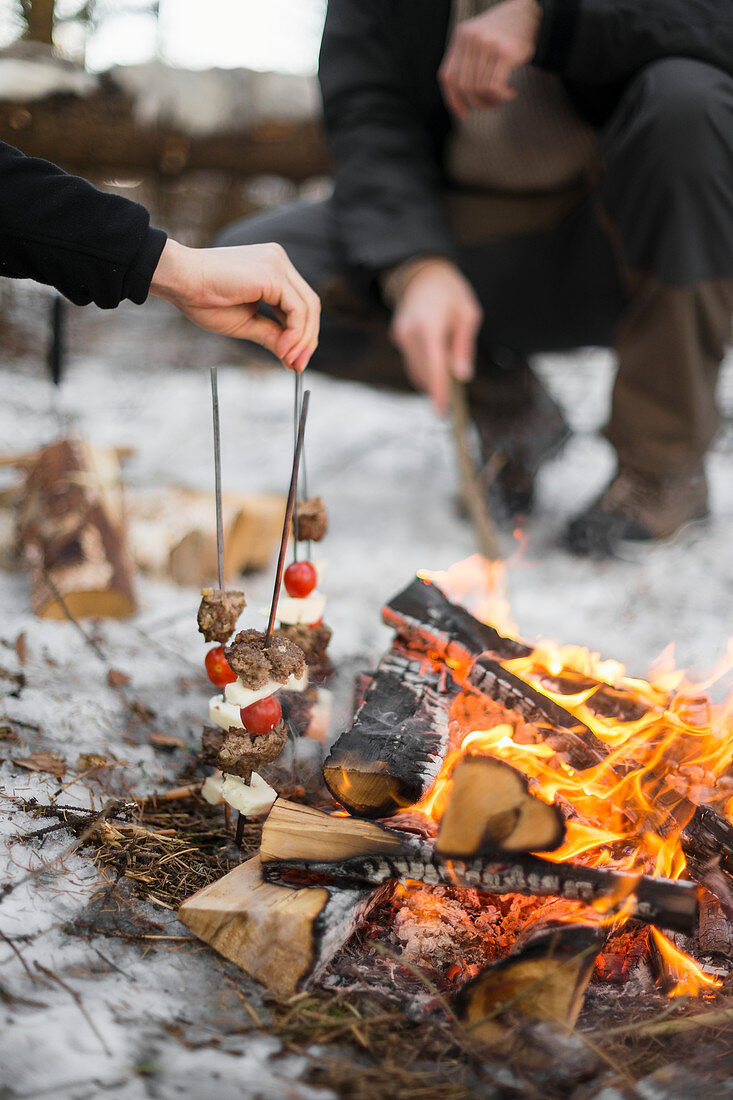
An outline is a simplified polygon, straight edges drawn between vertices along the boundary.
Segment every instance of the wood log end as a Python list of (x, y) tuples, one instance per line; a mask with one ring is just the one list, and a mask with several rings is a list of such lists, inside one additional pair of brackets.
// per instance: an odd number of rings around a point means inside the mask
[(39, 618), (50, 620), (66, 620), (69, 614), (76, 619), (90, 617), (123, 619), (134, 615), (138, 607), (133, 596), (125, 592), (93, 589), (69, 593), (63, 597), (63, 604), (47, 589), (34, 591), (33, 600), (33, 609)]
[(329, 899), (328, 890), (321, 888), (294, 890), (263, 881), (259, 856), (254, 856), (219, 880), (204, 888), (183, 903), (178, 910), (179, 919), (196, 935), (215, 950), (278, 995), (284, 997), (294, 995), (311, 974), (316, 960), (315, 926)]
[(558, 807), (544, 802), (530, 793), (526, 777), (506, 762), (489, 756), (470, 754), (461, 759), (453, 771), (450, 795), (442, 818), (435, 848), (441, 855), (454, 858), (470, 857), (482, 852), (519, 853), (553, 851), (561, 845), (565, 836), (564, 820)]
[(365, 818), (389, 817), (398, 810), (418, 800), (419, 794), (411, 798), (397, 776), (389, 774), (387, 763), (383, 761), (367, 762), (359, 761), (350, 766), (344, 757), (338, 764), (324, 766), (323, 771), (324, 782), (336, 801), (352, 814)]

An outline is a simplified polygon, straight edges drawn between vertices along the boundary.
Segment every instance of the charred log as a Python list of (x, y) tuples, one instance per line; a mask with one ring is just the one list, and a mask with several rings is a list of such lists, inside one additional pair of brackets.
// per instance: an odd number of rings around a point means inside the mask
[(330, 815), (304, 807), (295, 807), (277, 800), (263, 828), (261, 855), (265, 880), (291, 886), (324, 885), (352, 888), (383, 885), (391, 880), (415, 879), (422, 882), (463, 887), (494, 895), (515, 893), (527, 896), (564, 898), (590, 904), (602, 902), (613, 912), (631, 902), (631, 916), (640, 921), (673, 930), (691, 931), (697, 920), (697, 887), (692, 883), (625, 874), (618, 871), (566, 862), (554, 862), (531, 855), (505, 857), (483, 856), (468, 860), (446, 860), (438, 854), (432, 842), (366, 822)]
[(323, 773), (326, 784), (336, 800), (352, 813), (366, 817), (383, 817), (420, 800), (437, 776), (449, 746), (449, 709), (459, 690), (449, 673), (435, 668), (430, 662), (414, 659), (394, 646), (381, 663), (350, 728), (338, 739), (324, 765)]
[(713, 894), (720, 902), (727, 917), (733, 920), (733, 826), (711, 806), (698, 806), (680, 836), (680, 844), (686, 858), (688, 874)]
[(503, 636), (492, 627), (479, 621), (464, 608), (451, 602), (438, 587), (430, 582), (416, 578), (409, 586), (391, 600), (383, 609), (383, 620), (410, 649), (439, 657), (447, 662), (462, 664), (471, 662), (481, 653), (488, 651), (502, 659), (512, 659), (530, 655), (532, 648), (511, 638)]
[(599, 759), (607, 755), (607, 750), (587, 726), (569, 712), (513, 673), (508, 671), (497, 661), (485, 653), (475, 663), (468, 677), (468, 683), (506, 708), (514, 711), (527, 723), (540, 727), (558, 728), (579, 735), (587, 749), (599, 753)]
[(725, 959), (730, 967), (733, 962), (733, 919), (727, 915), (722, 903), (706, 890), (701, 891), (699, 921), (697, 943), (699, 954), (704, 957)]

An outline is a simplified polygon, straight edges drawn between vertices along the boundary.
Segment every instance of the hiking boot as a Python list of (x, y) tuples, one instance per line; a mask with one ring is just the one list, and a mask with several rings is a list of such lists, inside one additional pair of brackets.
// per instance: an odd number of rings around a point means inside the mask
[(534, 480), (542, 463), (558, 453), (569, 437), (570, 431), (558, 406), (525, 360), (518, 360), (513, 368), (481, 376), (469, 389), (470, 411), (479, 435), (483, 476), (492, 512), (508, 519), (530, 512), (534, 502)]
[(702, 467), (690, 474), (657, 476), (622, 466), (613, 481), (595, 502), (569, 524), (565, 537), (566, 546), (575, 554), (597, 558), (610, 557), (625, 541), (638, 543), (669, 539), (687, 525), (705, 518), (708, 514), (707, 482)]

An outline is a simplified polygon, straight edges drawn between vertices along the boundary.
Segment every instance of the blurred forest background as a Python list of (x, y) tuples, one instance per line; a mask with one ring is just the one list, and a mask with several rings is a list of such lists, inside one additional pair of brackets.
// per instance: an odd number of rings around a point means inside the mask
[(319, 102), (315, 74), (326, 0), (181, 0), (0, 0), (0, 137), (31, 155), (43, 156), (104, 186), (146, 203), (155, 221), (187, 244), (205, 244), (219, 227), (239, 216), (311, 193), (324, 193), (327, 162), (319, 125)]

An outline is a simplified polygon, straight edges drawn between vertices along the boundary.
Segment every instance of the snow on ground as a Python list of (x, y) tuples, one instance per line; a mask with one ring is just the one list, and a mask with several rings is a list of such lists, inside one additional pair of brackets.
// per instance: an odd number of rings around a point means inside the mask
[[(14, 810), (6, 796), (34, 797), (45, 804), (74, 773), (79, 753), (104, 752), (116, 763), (129, 789), (141, 794), (174, 777), (183, 754), (163, 755), (132, 733), (119, 696), (106, 682), (106, 671), (71, 624), (37, 622), (30, 614), (25, 576), (0, 571), (0, 677), (21, 672), (14, 643), (21, 631), (27, 635), (26, 687), (15, 691), (12, 679), (1, 709), (21, 736), (19, 743), (0, 742), (0, 842), (13, 892), (0, 897), (0, 1096), (10, 1099), (50, 1095), (77, 1100), (107, 1095), (123, 1100), (151, 1097), (318, 1097), (330, 1095), (302, 1083), (308, 1060), (282, 1053), (276, 1041), (256, 1030), (229, 980), (234, 971), (207, 950), (177, 952), (178, 940), (153, 940), (145, 953), (113, 937), (68, 935), (68, 922), (82, 920), (101, 882), (91, 862), (79, 853), (60, 859), (72, 838), (52, 832), (42, 848), (17, 838), (46, 824)], [(642, 675), (668, 642), (675, 642), (678, 661), (704, 671), (724, 652), (733, 619), (731, 441), (724, 435), (709, 463), (714, 516), (707, 530), (633, 560), (597, 563), (568, 558), (558, 541), (566, 520), (600, 488), (612, 469), (610, 452), (597, 434), (607, 404), (611, 373), (608, 356), (595, 354), (548, 359), (540, 365), (577, 431), (568, 448), (541, 473), (537, 513), (523, 531), (521, 553), (507, 570), (513, 613), (523, 635), (585, 644)], [(71, 359), (60, 399), (75, 429), (99, 443), (131, 445), (136, 450), (125, 471), (133, 490), (175, 483), (206, 489), (212, 481), (208, 364), (220, 363), (224, 486), (241, 491), (285, 490), (291, 457), (292, 376), (249, 363), (232, 346), (194, 330), (164, 305), (153, 303), (141, 311), (127, 306), (113, 315), (75, 310), (71, 320)], [(386, 647), (390, 635), (380, 621), (379, 607), (421, 568), (440, 569), (474, 552), (471, 528), (454, 514), (455, 478), (450, 434), (420, 397), (383, 394), (313, 374), (307, 457), (310, 488), (327, 499), (332, 527), (323, 549), (329, 561), (327, 621), (334, 627), (333, 656), (337, 662), (370, 666)], [(134, 696), (156, 712), (156, 726), (194, 747), (209, 696), (200, 669), (204, 646), (194, 624), (199, 592), (142, 580), (140, 614), (129, 623), (102, 623), (97, 632), (113, 667), (129, 675)], [(58, 427), (49, 386), (36, 363), (44, 347), (44, 292), (24, 289), (16, 303), (27, 353), (0, 366), (0, 452), (26, 450), (48, 441)], [(9, 761), (41, 749), (62, 754), (72, 769), (64, 780), (19, 770)], [(148, 905), (146, 915), (156, 936), (188, 935), (169, 910)], [(269, 598), (271, 574), (248, 579), (249, 614)], [(79, 782), (58, 797), (66, 806), (102, 804)], [(186, 1046), (180, 1036), (209, 1020), (212, 1045)], [(503, 538), (507, 555), (516, 554), (517, 543), (509, 533)], [(252, 982), (251, 1003), (261, 1003)]]

